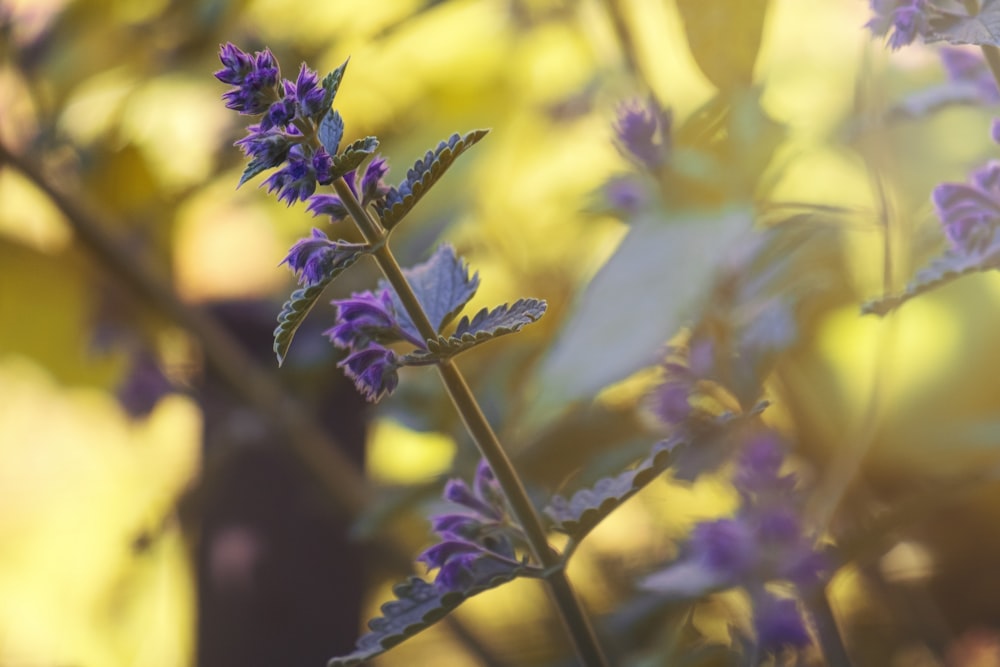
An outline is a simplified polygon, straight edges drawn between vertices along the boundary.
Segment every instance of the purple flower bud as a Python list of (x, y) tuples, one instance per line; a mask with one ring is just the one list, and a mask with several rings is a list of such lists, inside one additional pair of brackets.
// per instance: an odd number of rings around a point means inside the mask
[(388, 165), (386, 160), (379, 156), (377, 156), (369, 162), (361, 179), (359, 186), (362, 204), (366, 205), (383, 197), (388, 191), (388, 187), (381, 181), (388, 171)]
[(289, 151), (285, 165), (265, 180), (263, 184), (267, 186), (268, 192), (278, 191), (278, 201), (285, 201), (289, 206), (297, 201), (308, 199), (314, 193), (316, 186), (315, 174), (312, 168), (311, 159), (305, 156), (301, 145), (295, 145)]
[(265, 168), (271, 168), (283, 163), (290, 151), (292, 144), (287, 135), (277, 130), (263, 130), (259, 124), (253, 124), (248, 127), (248, 135), (234, 143), (241, 148), (246, 156), (259, 163)]
[(303, 63), (300, 68), (294, 89), (294, 96), (303, 115), (308, 118), (315, 118), (330, 110), (322, 108), (326, 93), (319, 83), (317, 73), (311, 70)]
[(331, 222), (336, 222), (346, 218), (349, 213), (338, 195), (319, 194), (311, 197), (307, 206), (307, 210), (313, 213), (314, 216), (323, 215), (327, 215), (332, 218)]
[(654, 415), (667, 425), (676, 425), (685, 421), (693, 413), (689, 400), (692, 390), (692, 385), (682, 379), (669, 379), (652, 392), (650, 399), (650, 406)]
[(992, 240), (993, 233), (1000, 223), (1000, 184), (998, 184), (999, 163), (991, 162), (972, 174), (970, 178), (971, 184), (943, 183), (935, 187), (932, 193), (932, 201), (946, 233), (954, 248), (963, 252), (970, 252), (982, 249)]
[(230, 43), (220, 47), (220, 59), (225, 68), (215, 73), (216, 78), (222, 82), (236, 87), (223, 95), (227, 107), (243, 114), (255, 115), (264, 113), (272, 102), (279, 98), (277, 87), (279, 78), (279, 67), (272, 53), (267, 49), (250, 56)]
[(606, 183), (603, 189), (606, 199), (611, 206), (625, 216), (633, 216), (643, 211), (649, 203), (649, 196), (641, 184), (634, 178), (623, 177), (613, 179)]
[(469, 541), (453, 539), (437, 543), (426, 550), (417, 557), (417, 561), (425, 563), (430, 569), (443, 567), (448, 561), (457, 556), (473, 554), (478, 556), (483, 550), (481, 546)]
[(656, 169), (666, 161), (670, 149), (669, 136), (672, 115), (669, 110), (663, 111), (653, 100), (645, 104), (638, 101), (630, 101), (619, 106), (617, 120), (614, 126), (618, 147), (626, 157), (630, 157), (649, 169)]
[(355, 384), (360, 393), (370, 402), (376, 402), (384, 396), (392, 393), (398, 385), (398, 360), (392, 351), (373, 343), (369, 347), (352, 353), (338, 364)]
[(707, 567), (719, 573), (727, 574), (735, 580), (752, 568), (757, 559), (757, 546), (752, 531), (745, 523), (737, 519), (721, 519), (714, 521), (698, 524), (692, 532), (690, 540), (691, 549)]
[(322, 281), (327, 274), (334, 259), (336, 252), (337, 244), (333, 242), (321, 231), (314, 228), (311, 237), (299, 240), (293, 245), (285, 259), (280, 264), (287, 264), (298, 277), (300, 284), (311, 285)]
[(475, 515), (455, 513), (436, 515), (430, 518), (433, 531), (445, 537), (449, 535), (453, 535), (467, 539), (474, 538), (482, 526), (482, 521), (480, 517)]
[(779, 472), (782, 466), (784, 458), (784, 451), (777, 434), (772, 431), (765, 431), (756, 435), (748, 442), (744, 446), (739, 458), (733, 481), (736, 488), (745, 493), (755, 493), (774, 489), (780, 477)]
[(387, 289), (376, 295), (369, 292), (358, 293), (347, 299), (338, 300), (333, 302), (338, 312), (337, 316), (338, 324), (324, 332), (337, 347), (358, 349), (365, 347), (372, 341), (379, 340), (383, 341), (398, 340), (402, 335), (400, 326), (396, 317), (391, 295)]
[(329, 185), (333, 182), (332, 173), (333, 160), (324, 148), (319, 147), (313, 155), (312, 162), (313, 169), (315, 173), (317, 182), (322, 185)]
[(500, 520), (503, 514), (499, 512), (487, 502), (472, 491), (464, 481), (459, 479), (452, 479), (446, 483), (443, 496), (446, 500), (466, 507), (472, 510), (481, 516), (491, 520)]
[(286, 128), (294, 118), (296, 113), (296, 107), (294, 99), (285, 96), (284, 98), (272, 103), (261, 120), (260, 125), (261, 129), (266, 130), (274, 128)]

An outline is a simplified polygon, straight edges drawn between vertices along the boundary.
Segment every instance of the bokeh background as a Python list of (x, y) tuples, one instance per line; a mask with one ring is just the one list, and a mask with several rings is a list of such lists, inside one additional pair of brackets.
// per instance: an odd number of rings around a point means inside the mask
[[(239, 190), (241, 119), (222, 106), (217, 51), (228, 40), (247, 50), (271, 47), (290, 77), (303, 60), (323, 74), (351, 57), (337, 101), (350, 139), (376, 134), (398, 180), (411, 162), (453, 132), (488, 126), (492, 134), (461, 160), (393, 238), (403, 263), (419, 261), (440, 238), (452, 241), (483, 279), (473, 309), (528, 295), (549, 300), (549, 315), (523, 333), (463, 357), (460, 364), (534, 489), (558, 489), (636, 458), (652, 437), (638, 407), (642, 380), (582, 394), (540, 371), (583, 307), (585, 287), (626, 234), (628, 214), (616, 210), (604, 184), (634, 170), (614, 146), (613, 120), (621, 101), (657, 97), (682, 122), (717, 94), (689, 50), (684, 23), (672, 0), (418, 0), (310, 2), (295, 0), (0, 0), (0, 667), (142, 667), (320, 665), (352, 643), (430, 536), (424, 519), (446, 475), (475, 466), (470, 445), (430, 371), (406, 373), (400, 392), (375, 410), (361, 402), (336, 368), (336, 351), (320, 336), (332, 313), (316, 312), (280, 372), (270, 350), (274, 318), (294, 280), (280, 262), (292, 243), (320, 223), (249, 184)], [(927, 199), (934, 183), (958, 179), (997, 150), (987, 139), (991, 109), (963, 103), (936, 110), (920, 102), (946, 80), (935, 50), (920, 45), (889, 54), (863, 30), (869, 7), (862, 0), (771, 0), (767, 9), (745, 137), (718, 164), (747, 187), (720, 195), (737, 203), (781, 202), (814, 215), (799, 228), (814, 241), (789, 279), (806, 283), (797, 336), (770, 377), (774, 422), (793, 434), (801, 463), (830, 527), (868, 525), (896, 506), (908, 507), (830, 587), (835, 608), (861, 664), (1000, 664), (995, 658), (1000, 617), (1000, 497), (992, 473), (1000, 435), (997, 331), (1000, 282), (992, 275), (973, 276), (911, 303), (887, 320), (859, 317), (860, 302), (901, 286), (943, 243)], [(657, 482), (591, 534), (570, 572), (594, 613), (610, 615), (631, 597), (636, 574), (666, 560), (693, 521), (730, 510), (736, 500), (719, 479), (693, 484)], [(385, 665), (526, 665), (558, 663), (566, 647), (536, 583), (521, 581), (471, 600), (454, 616), (377, 661)], [(651, 247), (615, 334), (581, 338), (569, 367), (610, 366), (647, 320), (649, 300), (673, 311), (694, 274), (706, 281), (715, 262), (713, 227), (705, 225), (683, 264)], [(626, 664), (660, 664), (663, 620), (616, 634)], [(695, 618), (703, 635), (726, 645), (729, 623), (741, 623), (738, 603), (716, 600)], [(371, 287), (374, 267), (359, 266), (337, 281), (331, 297)]]

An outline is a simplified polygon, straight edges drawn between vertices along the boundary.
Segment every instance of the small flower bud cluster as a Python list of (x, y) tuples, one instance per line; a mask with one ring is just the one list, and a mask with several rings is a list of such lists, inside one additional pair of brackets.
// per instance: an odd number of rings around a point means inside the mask
[(654, 99), (644, 102), (635, 100), (621, 104), (618, 109), (617, 120), (614, 126), (617, 146), (625, 157), (635, 162), (638, 166), (654, 171), (666, 164), (669, 160), (672, 146), (671, 141), (672, 112), (668, 109), (662, 109)]
[[(488, 576), (491, 571), (501, 571), (524, 565), (524, 561), (517, 558), (517, 550), (526, 543), (521, 530), (509, 517), (502, 490), (486, 461), (480, 461), (471, 489), (463, 480), (453, 479), (446, 484), (443, 498), (460, 507), (458, 511), (431, 516), (433, 530), (440, 536), (440, 541), (423, 552), (417, 559), (432, 569), (439, 569), (434, 583), (443, 590), (452, 591), (463, 590), (482, 582), (478, 576)], [(490, 565), (500, 566), (491, 570)]]
[(269, 49), (249, 55), (230, 43), (221, 47), (220, 58), (224, 68), (215, 73), (217, 80), (235, 87), (223, 95), (227, 107), (245, 115), (259, 116), (260, 120), (247, 128), (249, 134), (235, 143), (250, 158), (254, 173), (282, 166), (264, 182), (270, 192), (277, 192), (278, 199), (290, 205), (312, 195), (318, 184), (331, 184), (332, 156), (322, 147), (316, 147), (304, 140), (303, 127), (311, 131), (330, 110), (325, 107), (326, 92), (320, 84), (316, 73), (303, 64), (295, 81), (281, 78), (278, 63)]

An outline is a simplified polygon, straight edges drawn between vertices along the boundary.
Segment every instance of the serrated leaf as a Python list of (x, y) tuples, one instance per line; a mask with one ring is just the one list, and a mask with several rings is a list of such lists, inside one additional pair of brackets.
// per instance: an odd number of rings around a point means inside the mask
[(424, 365), (453, 357), (461, 352), (498, 337), (519, 331), (525, 326), (541, 318), (547, 307), (546, 301), (534, 299), (521, 299), (510, 305), (504, 304), (491, 310), (484, 308), (475, 315), (471, 321), (466, 315), (460, 320), (453, 335), (426, 341), (427, 350), (419, 350), (402, 358), (401, 363), (405, 365)]
[[(448, 244), (442, 244), (426, 262), (403, 270), (404, 274), (432, 325), (437, 333), (455, 317), (475, 294), (479, 286), (478, 273), (469, 276), (468, 266), (457, 256), (453, 247)], [(415, 337), (422, 338), (396, 294), (392, 291), (394, 307), (401, 327)], [(392, 289), (384, 279), (379, 282), (379, 289)]]
[(578, 542), (615, 509), (634, 495), (660, 474), (673, 465), (683, 450), (711, 446), (720, 441), (726, 440), (732, 429), (759, 415), (767, 405), (762, 403), (744, 414), (736, 415), (729, 413), (721, 415), (705, 423), (696, 424), (689, 430), (681, 432), (655, 444), (649, 455), (633, 468), (617, 475), (599, 480), (591, 487), (577, 491), (568, 499), (558, 495), (553, 497), (543, 512), (555, 523), (554, 528), (569, 535)]
[(981, 272), (1000, 268), (1000, 227), (994, 233), (991, 241), (982, 251), (965, 253), (953, 249), (948, 251), (919, 272), (900, 294), (887, 296), (868, 302), (862, 306), (862, 313), (884, 316), (910, 299), (928, 292), (967, 274)]
[(942, 14), (931, 19), (930, 24), (932, 32), (924, 38), (926, 42), (946, 41), (952, 44), (1000, 45), (1000, 0), (985, 0), (978, 14), (970, 16), (948, 13)]
[(950, 81), (920, 90), (906, 96), (890, 108), (888, 115), (891, 120), (902, 119), (919, 119), (953, 106), (979, 105), (984, 103), (982, 93), (974, 82), (966, 81)]
[(381, 222), (386, 229), (392, 229), (407, 214), (463, 152), (486, 136), (489, 130), (481, 129), (469, 132), (464, 135), (454, 134), (446, 141), (442, 141), (434, 150), (429, 151), (408, 170), (406, 178), (397, 186), (392, 188), (378, 209)]
[(344, 122), (339, 112), (333, 110), (326, 114), (321, 121), (317, 130), (317, 136), (324, 149), (332, 156), (337, 155), (341, 139), (342, 141), (344, 130)]
[[(321, 85), (325, 92), (323, 107), (324, 112), (328, 112), (331, 108), (349, 61), (349, 58), (338, 67), (324, 77)], [(329, 153), (333, 155), (335, 151)]]
[(360, 249), (355, 253), (342, 255), (336, 264), (322, 281), (294, 291), (283, 306), (277, 318), (278, 324), (273, 334), (274, 338), (273, 349), (276, 355), (279, 366), (283, 363), (295, 334), (325, 289), (333, 280), (370, 250)]
[[(718, 88), (724, 90), (739, 86), (748, 86), (752, 81), (753, 70), (760, 47), (764, 21), (769, 0), (742, 0), (735, 2), (728, 0), (677, 0), (677, 8), (681, 16), (690, 50), (697, 64), (708, 80)], [(725, 48), (720, 48), (720, 44), (725, 44)]]
[(601, 389), (657, 362), (664, 343), (690, 319), (692, 304), (706, 291), (716, 263), (708, 258), (724, 258), (737, 239), (750, 232), (751, 218), (748, 211), (732, 210), (715, 216), (689, 216), (673, 220), (654, 211), (632, 223), (622, 242), (579, 297), (554, 344), (536, 370), (534, 399), (525, 417), (527, 428), (538, 427), (557, 416), (574, 402), (595, 396)]
[(255, 176), (272, 167), (269, 161), (260, 160), (255, 158), (248, 163), (243, 172), (238, 183), (237, 188), (241, 187), (246, 182)]
[(333, 178), (339, 178), (354, 170), (366, 160), (378, 147), (379, 143), (377, 137), (369, 136), (353, 142), (338, 154), (331, 153), (333, 156), (331, 171)]
[(522, 569), (503, 566), (497, 561), (485, 558), (473, 562), (473, 573), (477, 580), (482, 582), (465, 591), (457, 592), (443, 592), (434, 585), (416, 577), (394, 587), (393, 591), (397, 599), (384, 604), (381, 609), (383, 616), (368, 622), (371, 632), (359, 638), (356, 648), (351, 654), (331, 659), (327, 667), (349, 667), (372, 659), (429, 627), (441, 619), (467, 599), (479, 593), (510, 581), (520, 574)]

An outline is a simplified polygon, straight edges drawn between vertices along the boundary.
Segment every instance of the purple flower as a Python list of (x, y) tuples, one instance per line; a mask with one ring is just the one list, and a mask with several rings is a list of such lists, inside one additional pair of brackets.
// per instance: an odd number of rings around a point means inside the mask
[(669, 426), (676, 426), (687, 420), (692, 415), (693, 410), (690, 399), (694, 393), (697, 379), (688, 367), (681, 363), (668, 362), (664, 364), (666, 379), (648, 395), (648, 407), (660, 421)]
[(645, 209), (649, 201), (649, 196), (643, 187), (636, 179), (627, 177), (611, 179), (604, 186), (604, 194), (609, 204), (617, 211), (626, 216), (633, 216)]
[[(364, 172), (360, 174), (353, 170), (345, 174), (344, 178), (352, 193), (363, 206), (382, 200), (390, 189), (381, 180), (388, 170), (386, 159), (376, 156), (368, 164)], [(317, 194), (310, 198), (307, 208), (314, 216), (323, 215), (330, 216), (332, 222), (338, 222), (348, 217), (349, 213), (341, 198), (337, 195)], [(317, 159), (314, 155), (314, 171), (317, 181), (322, 184), (329, 184), (333, 160), (322, 150), (322, 164), (316, 165)]]
[(791, 598), (781, 598), (765, 591), (754, 600), (754, 625), (759, 651), (766, 653), (777, 653), (786, 648), (797, 649), (811, 645), (812, 640), (796, 601)]
[(350, 214), (338, 195), (316, 194), (311, 197), (307, 206), (307, 210), (313, 213), (314, 216), (323, 215), (327, 215), (331, 217), (331, 222), (337, 222), (347, 217)]
[(754, 436), (744, 445), (739, 457), (733, 481), (737, 489), (744, 494), (764, 492), (781, 486), (783, 490), (790, 488), (787, 482), (794, 486), (794, 479), (782, 478), (779, 474), (784, 458), (784, 450), (777, 435), (771, 431), (765, 431)]
[(727, 574), (732, 580), (737, 580), (755, 564), (757, 550), (754, 537), (748, 525), (739, 519), (721, 519), (698, 524), (692, 532), (689, 543), (692, 553), (704, 563), (709, 569), (721, 574)]
[(307, 286), (319, 283), (327, 279), (333, 271), (337, 270), (346, 262), (353, 261), (363, 248), (361, 244), (353, 244), (342, 241), (331, 241), (323, 231), (314, 228), (310, 237), (298, 241), (293, 245), (285, 259), (280, 264), (287, 264), (298, 277), (299, 283)]
[(523, 547), (525, 541), (521, 529), (509, 519), (503, 495), (488, 464), (481, 460), (471, 487), (461, 479), (452, 479), (446, 483), (443, 495), (444, 499), (463, 507), (462, 511), (439, 514), (431, 517), (431, 525), (442, 541), (428, 548), (418, 559), (428, 565), (430, 569), (439, 568), (435, 584), (446, 590), (458, 590), (475, 583), (475, 567), (484, 565), (481, 561), (489, 561), (496, 571), (484, 568), (479, 572), (499, 573), (525, 564), (517, 558), (517, 546)]
[(278, 100), (279, 94), (277, 87), (280, 73), (277, 62), (270, 50), (266, 49), (251, 56), (229, 42), (220, 48), (220, 59), (225, 68), (215, 73), (216, 79), (236, 87), (223, 95), (227, 107), (242, 114), (253, 115), (265, 113), (272, 102)]
[(991, 241), (1000, 221), (1000, 162), (992, 161), (972, 173), (969, 184), (943, 183), (935, 187), (932, 193), (932, 201), (947, 236), (956, 250), (967, 253), (984, 249)]
[(332, 342), (339, 347), (350, 349), (360, 349), (375, 341), (386, 343), (405, 338), (422, 346), (422, 341), (417, 343), (408, 336), (398, 321), (391, 292), (387, 289), (383, 289), (377, 295), (370, 292), (357, 293), (348, 298), (332, 302), (338, 312), (336, 325), (325, 332)]
[(317, 73), (310, 69), (303, 63), (300, 69), (294, 88), (294, 95), (303, 116), (310, 118), (316, 118), (330, 110), (323, 108), (323, 102), (327, 93), (319, 84)]
[(247, 128), (248, 132), (247, 136), (235, 142), (236, 146), (240, 147), (244, 154), (265, 169), (275, 167), (284, 162), (293, 144), (287, 134), (275, 129), (267, 130), (263, 129), (260, 124), (252, 124)]
[(295, 117), (297, 110), (296, 104), (293, 98), (286, 96), (279, 100), (272, 103), (261, 120), (260, 125), (261, 129), (266, 130), (274, 128), (286, 128), (292, 121)]
[(645, 104), (634, 100), (621, 104), (618, 109), (617, 120), (614, 127), (618, 147), (626, 157), (630, 157), (646, 168), (656, 169), (666, 162), (670, 151), (670, 130), (672, 122), (672, 113), (668, 110), (662, 110), (655, 101), (651, 100)]
[(917, 36), (927, 34), (930, 30), (927, 14), (929, 10), (929, 6), (926, 0), (869, 0), (874, 15), (866, 25), (873, 35), (880, 37), (888, 35), (888, 45), (893, 51), (913, 42)]
[(1000, 91), (984, 59), (977, 53), (965, 49), (952, 47), (942, 47), (939, 52), (947, 77), (951, 82), (967, 83), (972, 85), (981, 101), (986, 104), (992, 104), (1000, 102)]
[(286, 202), (289, 206), (297, 201), (308, 199), (314, 193), (316, 186), (316, 175), (312, 166), (311, 156), (307, 156), (301, 145), (294, 145), (288, 152), (285, 165), (265, 180), (263, 184), (267, 186), (269, 192), (278, 191), (278, 200)]
[(398, 384), (398, 359), (392, 351), (377, 344), (373, 343), (363, 349), (353, 352), (337, 364), (344, 369), (345, 375), (352, 380), (360, 393), (370, 402), (376, 402), (384, 396), (392, 393)]

